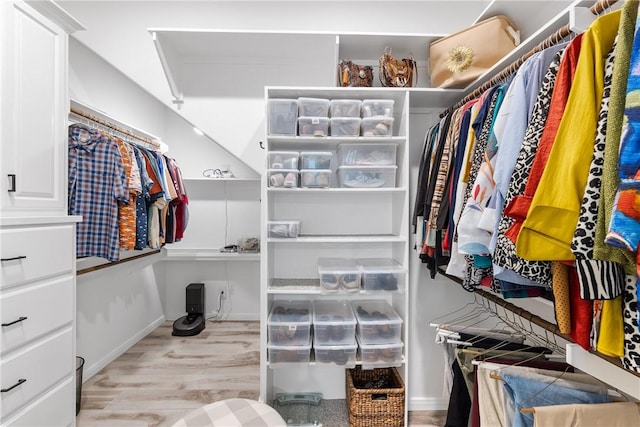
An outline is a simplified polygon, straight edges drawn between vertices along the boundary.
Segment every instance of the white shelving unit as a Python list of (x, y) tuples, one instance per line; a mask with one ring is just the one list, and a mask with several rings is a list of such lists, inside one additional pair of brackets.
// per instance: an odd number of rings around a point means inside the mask
[[(312, 357), (310, 363), (301, 363), (299, 367), (283, 369), (270, 366), (267, 354), (267, 320), (270, 308), (275, 301), (294, 300), (341, 299), (351, 301), (361, 298), (385, 299), (404, 320), (402, 335), (404, 355), (408, 354), (407, 344), (408, 286), (406, 282), (400, 287), (406, 292), (339, 294), (322, 295), (318, 275), (318, 259), (322, 257), (363, 258), (379, 257), (392, 258), (408, 270), (409, 256), (409, 189), (408, 132), (409, 98), (407, 90), (346, 90), (339, 88), (302, 88), (266, 87), (266, 99), (309, 97), (332, 99), (394, 99), (394, 129), (392, 138), (381, 137), (377, 138), (297, 137), (267, 136), (267, 150), (330, 151), (335, 153), (340, 142), (393, 143), (397, 145), (396, 162), (397, 166), (396, 187), (368, 189), (335, 188), (311, 189), (302, 188), (286, 189), (268, 187), (263, 179), (262, 200), (261, 307), (261, 399), (269, 404), (278, 393), (322, 392), (324, 399), (345, 399), (345, 366), (317, 364)], [(300, 235), (296, 238), (267, 238), (266, 221), (300, 219)], [(398, 370), (407, 384), (408, 376), (407, 360), (403, 356), (403, 364)], [(334, 154), (333, 168), (335, 172), (337, 158)]]

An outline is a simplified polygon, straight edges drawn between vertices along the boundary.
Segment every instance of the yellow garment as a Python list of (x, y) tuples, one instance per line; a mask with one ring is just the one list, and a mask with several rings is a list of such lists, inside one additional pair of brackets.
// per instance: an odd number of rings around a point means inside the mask
[(575, 231), (593, 152), (597, 123), (604, 83), (604, 66), (606, 57), (611, 49), (618, 29), (620, 14), (620, 10), (601, 16), (583, 34), (582, 44), (575, 75), (566, 106), (549, 158), (516, 243), (516, 254), (526, 260), (572, 260), (576, 258), (569, 247)]
[(596, 350), (606, 356), (619, 357), (624, 357), (624, 328), (622, 310), (622, 297), (620, 296), (612, 300), (605, 300), (603, 303), (599, 335)]
[(555, 405), (534, 407), (535, 412), (534, 421), (534, 427), (582, 426), (630, 427), (640, 425), (640, 416), (638, 413), (638, 407), (632, 402), (614, 402), (616, 403), (586, 404)]

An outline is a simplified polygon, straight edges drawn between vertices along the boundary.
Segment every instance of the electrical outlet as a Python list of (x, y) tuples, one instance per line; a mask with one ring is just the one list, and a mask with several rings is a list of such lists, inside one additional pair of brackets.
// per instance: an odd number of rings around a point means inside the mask
[(222, 296), (223, 300), (227, 292), (227, 282), (218, 280), (207, 280), (201, 282), (205, 284), (205, 289), (206, 307), (211, 307), (213, 308), (218, 307), (218, 303), (221, 292), (225, 292)]

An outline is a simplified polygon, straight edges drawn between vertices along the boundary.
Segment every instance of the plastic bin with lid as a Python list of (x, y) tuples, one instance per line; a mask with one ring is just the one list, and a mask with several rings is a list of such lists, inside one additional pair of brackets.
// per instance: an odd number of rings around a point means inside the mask
[(402, 354), (404, 345), (402, 342), (381, 344), (364, 344), (358, 337), (358, 343), (360, 350), (362, 369), (370, 369), (386, 367), (397, 367), (402, 365)]
[(397, 166), (339, 166), (337, 173), (339, 186), (343, 188), (390, 188), (396, 186), (396, 176)]
[(366, 99), (362, 101), (361, 108), (362, 118), (379, 116), (393, 117), (394, 109), (394, 100), (388, 99)]
[(360, 134), (360, 130), (361, 118), (350, 118), (332, 117), (330, 120), (330, 132), (331, 136), (346, 137), (358, 137)]
[(398, 262), (390, 258), (365, 258), (356, 260), (361, 269), (362, 273), (362, 287), (365, 292), (404, 292), (406, 269), (401, 266)]
[(391, 137), (393, 134), (393, 127), (394, 119), (387, 117), (381, 117), (367, 117), (362, 119), (360, 124), (361, 134), (364, 137)]
[(313, 319), (314, 345), (351, 345), (356, 343), (355, 339), (356, 319), (350, 305), (347, 301), (337, 300), (316, 300), (313, 304)]
[(330, 169), (333, 167), (331, 165), (333, 157), (333, 152), (329, 151), (300, 151), (300, 160), (301, 165), (300, 169)]
[(341, 117), (360, 118), (362, 100), (346, 99), (332, 99), (330, 102), (330, 117)]
[(267, 169), (268, 187), (281, 188), (294, 188), (298, 187), (299, 169)]
[(274, 345), (283, 345), (287, 346), (296, 345), (305, 345), (310, 342), (311, 318), (311, 304), (307, 301), (274, 301), (269, 315), (267, 320), (268, 328), (268, 343)]
[(351, 368), (355, 367), (356, 363), (357, 344), (341, 345), (320, 345), (315, 342), (313, 343), (315, 359), (316, 363), (321, 364), (334, 364), (346, 368)]
[(296, 151), (270, 151), (267, 156), (268, 160), (268, 169), (298, 169), (298, 162), (300, 153)]
[(302, 345), (281, 345), (269, 343), (267, 345), (269, 364), (270, 368), (283, 368), (295, 364), (307, 363), (310, 361), (311, 347), (311, 341), (310, 341)]
[(308, 136), (325, 137), (329, 135), (329, 127), (330, 119), (325, 117), (315, 117), (306, 116), (298, 118), (298, 128), (300, 136)]
[(337, 152), (338, 166), (396, 166), (396, 160), (397, 144), (393, 143), (339, 143)]
[(328, 117), (330, 103), (330, 99), (307, 97), (299, 97), (298, 100), (298, 117)]
[(351, 302), (352, 308), (355, 314), (357, 321), (356, 333), (359, 339), (362, 344), (388, 344), (401, 342), (401, 338), (402, 320), (392, 307), (384, 300), (360, 300)]
[(270, 99), (268, 102), (268, 133), (271, 135), (288, 135), (295, 136), (298, 114), (298, 103), (296, 99)]
[(340, 290), (351, 293), (359, 292), (361, 287), (361, 272), (354, 259), (346, 258), (318, 258), (318, 271), (320, 282), (321, 293), (334, 293)]
[(268, 237), (273, 238), (297, 238), (299, 234), (300, 226), (300, 221), (296, 220), (273, 220), (267, 222), (267, 229)]
[(332, 169), (301, 169), (300, 172), (300, 183), (301, 187), (308, 188), (327, 188), (331, 187)]

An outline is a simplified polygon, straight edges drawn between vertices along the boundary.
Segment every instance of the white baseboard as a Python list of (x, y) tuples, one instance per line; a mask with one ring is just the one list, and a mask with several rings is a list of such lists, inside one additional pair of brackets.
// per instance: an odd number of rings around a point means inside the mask
[(441, 398), (413, 398), (409, 400), (408, 409), (410, 411), (432, 411), (447, 410), (449, 402)]
[(91, 366), (85, 366), (83, 369), (83, 384), (87, 381), (110, 363), (116, 359), (139, 341), (166, 321), (166, 316), (162, 315), (146, 327), (132, 337), (110, 352)]
[[(260, 319), (259, 313), (231, 313), (225, 317), (224, 320), (233, 321), (259, 321)], [(167, 314), (167, 320), (172, 321), (172, 322), (181, 317), (187, 314), (183, 312), (181, 313), (173, 313)], [(208, 313), (204, 315), (208, 319), (214, 316), (214, 313)]]

